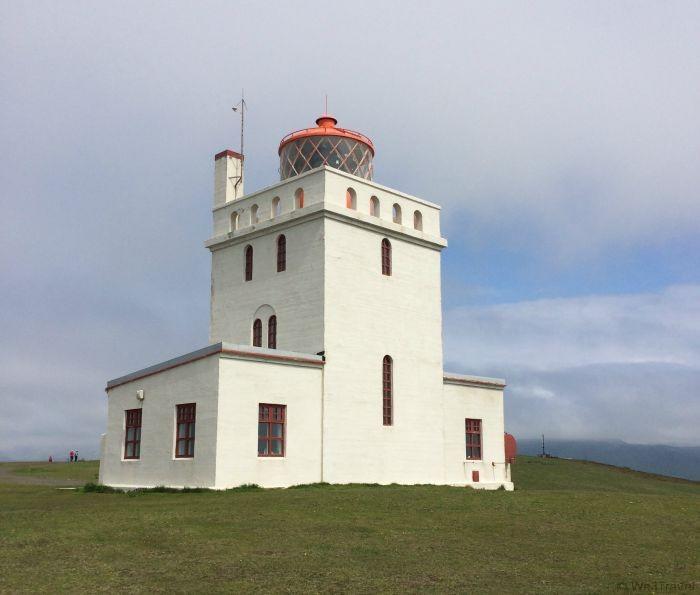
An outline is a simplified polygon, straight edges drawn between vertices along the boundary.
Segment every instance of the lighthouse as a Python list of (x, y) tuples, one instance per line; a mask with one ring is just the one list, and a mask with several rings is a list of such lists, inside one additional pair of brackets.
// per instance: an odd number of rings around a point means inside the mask
[(228, 149), (214, 155), (213, 232), (204, 245), (211, 252), (211, 308), (209, 346), (113, 380), (107, 383), (108, 427), (102, 443), (101, 482), (124, 487), (164, 485), (224, 488), (250, 483), (273, 488), (314, 482), (351, 483), (451, 484), (491, 489), (513, 487), (504, 448), (503, 380), (447, 373), (443, 370), (440, 257), (447, 244), (440, 231), (440, 205), (379, 184), (374, 179), (375, 144), (364, 134), (339, 126), (337, 119), (325, 113), (311, 126), (283, 136), (278, 147), (280, 181), (245, 195), (242, 172), (244, 156)]

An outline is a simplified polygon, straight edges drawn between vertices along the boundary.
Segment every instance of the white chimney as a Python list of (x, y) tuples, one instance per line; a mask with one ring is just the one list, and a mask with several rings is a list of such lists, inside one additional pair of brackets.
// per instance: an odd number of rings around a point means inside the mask
[(227, 149), (215, 155), (214, 190), (214, 207), (220, 206), (243, 196), (243, 156), (236, 152)]

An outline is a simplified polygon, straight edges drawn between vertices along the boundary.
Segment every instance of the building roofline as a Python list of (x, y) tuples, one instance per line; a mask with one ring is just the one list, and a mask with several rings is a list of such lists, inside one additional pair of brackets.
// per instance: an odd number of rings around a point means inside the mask
[(285, 213), (273, 219), (264, 220), (253, 226), (215, 236), (205, 241), (203, 246), (213, 251), (233, 245), (250, 241), (255, 238), (266, 235), (272, 227), (282, 231), (300, 223), (325, 217), (345, 222), (393, 238), (431, 248), (435, 250), (441, 250), (447, 246), (447, 242), (444, 238), (427, 234), (372, 216), (359, 216), (357, 211), (346, 212), (346, 210), (331, 203), (319, 202), (300, 209)]
[(322, 356), (281, 350), (232, 344), (225, 342), (220, 342), (159, 363), (111, 380), (107, 381), (106, 391), (130, 382), (150, 376), (215, 355), (229, 359), (241, 359), (281, 364), (307, 366), (323, 366), (325, 362)]
[(217, 206), (211, 210), (215, 212), (229, 206), (238, 200), (247, 199), (266, 193), (276, 188), (292, 183), (305, 177), (313, 175), (324, 171), (333, 174), (341, 176), (357, 182), (371, 186), (379, 190), (405, 198), (435, 209), (441, 210), (441, 206), (435, 203), (426, 200), (380, 184), (370, 180), (324, 165), (304, 172), (296, 176), (290, 177), (251, 193)]
[(507, 387), (505, 379), (466, 375), (444, 372), (443, 375), (443, 383), (477, 387), (481, 388), (502, 389)]

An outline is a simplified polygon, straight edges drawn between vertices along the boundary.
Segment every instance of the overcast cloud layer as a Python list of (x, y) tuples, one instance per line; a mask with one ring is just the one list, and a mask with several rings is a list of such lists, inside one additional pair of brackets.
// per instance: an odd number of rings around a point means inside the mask
[(246, 150), (248, 192), (277, 180), (277, 144), (285, 132), (310, 125), (322, 109), (324, 92), (340, 124), (367, 133), (377, 145), (376, 181), (443, 204), (443, 230), (451, 245), (444, 254), (445, 356), (454, 370), (508, 378), (507, 426), (525, 437), (540, 434), (698, 444), (699, 348), (700, 156), (700, 5), (694, 2), (377, 3), (141, 2), (40, 2), (0, 4), (0, 204), (3, 220), (0, 260), (0, 457), (43, 457), (77, 447), (93, 456), (105, 421), (105, 380), (206, 344), (208, 317), (209, 258), (201, 243), (209, 235), (213, 154), (226, 147), (237, 148), (238, 127), (230, 108), (244, 86), (249, 106)]

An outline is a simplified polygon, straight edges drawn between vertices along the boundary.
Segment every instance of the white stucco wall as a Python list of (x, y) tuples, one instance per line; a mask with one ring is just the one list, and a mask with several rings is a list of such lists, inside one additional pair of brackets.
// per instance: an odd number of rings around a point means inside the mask
[[(280, 487), (321, 481), (321, 435), (322, 367), (229, 359), (223, 357), (220, 364), (220, 393), (218, 409), (218, 428), (219, 438), (217, 449), (216, 488), (225, 488), (251, 483), (266, 487)], [(285, 457), (259, 457), (257, 453), (258, 427), (258, 407), (260, 403), (286, 405)]]
[[(252, 344), (252, 326), (255, 313), (261, 305), (268, 305), (275, 311), (277, 318), (277, 348), (313, 354), (323, 349), (323, 220), (318, 218), (314, 220), (293, 221), (281, 226), (276, 226), (262, 235), (245, 234), (232, 244), (212, 252), (212, 289), (210, 343), (225, 341), (240, 344)], [(283, 233), (286, 238), (286, 271), (277, 272), (277, 237)], [(245, 282), (244, 250), (249, 244), (253, 247), (253, 279)], [(263, 320), (263, 346), (267, 346), (267, 320)]]
[[(346, 222), (326, 219), (325, 324), (326, 365), (325, 370), (325, 480), (331, 482), (442, 483), (442, 356), (440, 290), (440, 251), (392, 236), (392, 276), (383, 276), (381, 268), (381, 240), (387, 236), (382, 229), (366, 229)], [(394, 418), (392, 426), (384, 426), (382, 418), (382, 360), (386, 354), (394, 359)]]
[[(179, 487), (205, 487), (214, 485), (216, 445), (218, 373), (218, 356), (212, 355), (108, 390), (108, 414), (104, 453), (100, 466), (100, 479), (104, 484), (121, 487), (151, 487), (163, 485)], [(193, 458), (175, 458), (175, 428), (176, 404), (197, 403), (195, 453)], [(125, 410), (142, 407), (141, 458), (136, 460), (124, 460)], [(138, 389), (145, 390), (143, 403), (135, 397)]]
[[(512, 489), (505, 463), (504, 438), (503, 389), (498, 389), (476, 387), (444, 382), (444, 462), (446, 483), (459, 485), (463, 484), (475, 487), (497, 487), (502, 484), (508, 489)], [(466, 418), (482, 420), (482, 461), (467, 461), (466, 456), (465, 423)], [(472, 470), (479, 470), (479, 484), (472, 484)]]

